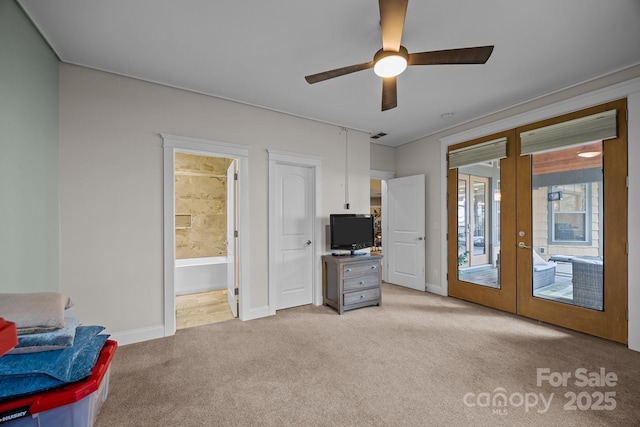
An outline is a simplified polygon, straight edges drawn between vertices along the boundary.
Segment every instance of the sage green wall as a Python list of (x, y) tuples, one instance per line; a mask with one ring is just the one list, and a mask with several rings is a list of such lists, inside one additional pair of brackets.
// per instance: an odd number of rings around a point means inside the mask
[(0, 0), (0, 292), (21, 292), (56, 291), (60, 290), (59, 269), (59, 126), (58, 108), (59, 60), (13, 0)]

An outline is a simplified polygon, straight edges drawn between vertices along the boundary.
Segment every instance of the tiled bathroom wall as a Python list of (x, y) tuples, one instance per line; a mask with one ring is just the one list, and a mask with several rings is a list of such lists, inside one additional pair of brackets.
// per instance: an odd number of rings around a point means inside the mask
[(228, 159), (185, 153), (176, 153), (175, 160), (176, 259), (226, 256), (226, 170), (232, 160)]

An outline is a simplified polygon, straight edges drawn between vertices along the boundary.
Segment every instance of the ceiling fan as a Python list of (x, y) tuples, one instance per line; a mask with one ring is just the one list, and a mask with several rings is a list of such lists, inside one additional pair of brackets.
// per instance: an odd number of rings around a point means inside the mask
[(380, 22), (382, 33), (382, 48), (376, 52), (372, 61), (340, 68), (311, 75), (305, 77), (306, 81), (311, 84), (363, 70), (374, 68), (374, 72), (383, 78), (382, 95), (382, 112), (397, 107), (397, 76), (405, 70), (407, 66), (420, 65), (455, 64), (483, 64), (487, 62), (495, 46), (485, 46), (414, 53), (408, 53), (407, 49), (401, 45), (402, 33), (408, 4), (408, 0), (379, 0)]

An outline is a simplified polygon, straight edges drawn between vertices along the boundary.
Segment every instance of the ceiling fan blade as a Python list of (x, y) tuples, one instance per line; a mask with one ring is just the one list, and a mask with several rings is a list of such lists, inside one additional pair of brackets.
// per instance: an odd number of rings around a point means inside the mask
[(311, 84), (326, 80), (359, 71), (371, 68), (374, 66), (374, 61), (363, 63), (344, 67), (311, 75), (305, 76), (306, 81)]
[(481, 47), (475, 47), (434, 51), (417, 53), (413, 53), (409, 55), (408, 65), (430, 65), (453, 64), (482, 64), (486, 63), (492, 53), (494, 46), (483, 46)]
[(397, 107), (397, 77), (390, 77), (388, 78), (383, 78), (382, 97), (382, 111), (385, 111)]
[(382, 40), (383, 50), (388, 51), (399, 51), (407, 8), (408, 0), (379, 0), (380, 17), (380, 21), (382, 33)]

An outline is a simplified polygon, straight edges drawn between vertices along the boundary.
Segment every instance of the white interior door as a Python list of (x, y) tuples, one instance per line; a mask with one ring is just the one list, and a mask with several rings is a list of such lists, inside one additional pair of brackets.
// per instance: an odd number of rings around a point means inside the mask
[(236, 160), (233, 160), (227, 170), (227, 234), (226, 238), (227, 248), (227, 290), (228, 304), (235, 318), (238, 314), (238, 306), (236, 294), (236, 227)]
[(312, 303), (313, 281), (313, 250), (312, 246), (314, 215), (314, 168), (308, 167), (278, 164), (276, 168), (275, 177), (276, 181), (275, 190), (276, 245), (274, 278), (276, 289), (276, 309), (283, 309)]
[(388, 234), (385, 245), (385, 253), (388, 258), (388, 282), (422, 291), (425, 291), (425, 175), (416, 175), (387, 180), (387, 187), (388, 200), (387, 205)]

